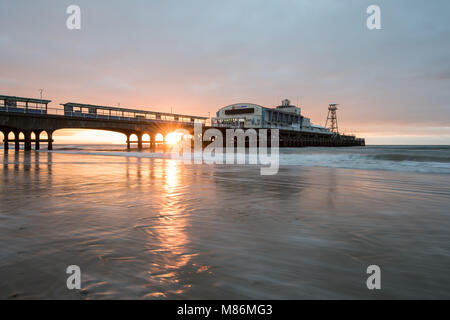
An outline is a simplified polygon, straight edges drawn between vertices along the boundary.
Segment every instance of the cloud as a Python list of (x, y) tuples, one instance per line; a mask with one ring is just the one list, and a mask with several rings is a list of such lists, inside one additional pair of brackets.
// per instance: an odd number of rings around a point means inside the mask
[(81, 31), (68, 31), (65, 26), (65, 8), (72, 3), (43, 0), (38, 3), (18, 0), (1, 3), (2, 11), (9, 13), (0, 20), (0, 65), (3, 84), (14, 85), (21, 92), (44, 87), (55, 96), (50, 99), (82, 101), (106, 105), (117, 104), (140, 106), (157, 105), (157, 110), (168, 110), (169, 105), (182, 113), (203, 115), (237, 101), (249, 101), (268, 106), (276, 105), (285, 97), (294, 101), (300, 96), (304, 113), (318, 123), (325, 119), (327, 105), (332, 100), (342, 105), (338, 115), (341, 125), (350, 128), (367, 127), (374, 124), (389, 127), (413, 125), (417, 123), (439, 126), (450, 116), (448, 81), (450, 77), (450, 52), (448, 15), (450, 2), (437, 0), (430, 3), (418, 0), (378, 1), (382, 11), (382, 30), (369, 31), (366, 27), (366, 9), (373, 1), (351, 0), (339, 3), (334, 0), (312, 1), (271, 1), (249, 0), (212, 1), (200, 0), (186, 2), (174, 1), (78, 1), (82, 14)]
[(134, 87), (125, 81), (112, 77), (102, 77), (93, 81), (93, 86), (99, 88), (113, 90), (121, 90), (126, 91), (134, 89)]

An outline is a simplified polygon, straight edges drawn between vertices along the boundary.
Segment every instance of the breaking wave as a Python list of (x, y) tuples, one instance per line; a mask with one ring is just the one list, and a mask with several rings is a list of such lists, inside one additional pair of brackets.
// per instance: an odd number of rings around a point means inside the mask
[[(295, 165), (302, 166), (356, 169), (369, 170), (384, 170), (410, 172), (427, 173), (450, 174), (450, 146), (369, 146), (365, 147), (335, 148), (312, 147), (304, 148), (280, 148), (280, 166), (291, 166)], [(145, 150), (141, 152), (134, 150), (128, 152), (120, 145), (58, 145), (53, 152), (62, 153), (96, 155), (128, 157), (149, 158), (172, 159), (171, 153), (162, 151), (152, 152)], [(197, 157), (202, 155), (194, 155)]]
[(415, 147), (405, 146), (375, 146), (373, 147), (349, 148), (334, 148), (330, 149), (322, 148), (307, 148), (296, 151), (281, 151), (280, 160), (281, 165), (296, 165), (325, 167), (358, 169), (373, 170), (385, 170), (428, 173), (437, 173), (450, 174), (450, 146), (413, 146)]

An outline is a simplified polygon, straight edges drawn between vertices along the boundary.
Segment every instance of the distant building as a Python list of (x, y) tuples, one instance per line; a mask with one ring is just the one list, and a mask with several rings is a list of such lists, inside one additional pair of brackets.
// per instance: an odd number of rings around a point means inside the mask
[(269, 108), (250, 103), (239, 103), (223, 107), (216, 112), (216, 117), (212, 119), (212, 127), (243, 128), (274, 128), (284, 130), (327, 133), (331, 134), (330, 130), (322, 126), (311, 124), (310, 119), (301, 115), (301, 108), (290, 104), (289, 100), (285, 98), (280, 106), (273, 108)]

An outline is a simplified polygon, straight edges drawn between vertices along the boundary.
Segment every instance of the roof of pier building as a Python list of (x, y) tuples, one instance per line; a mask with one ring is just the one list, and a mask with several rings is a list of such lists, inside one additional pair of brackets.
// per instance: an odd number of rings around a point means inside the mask
[(51, 102), (51, 100), (39, 99), (30, 98), (13, 96), (0, 95), (0, 100), (11, 100), (19, 102), (23, 102), (40, 103), (47, 104)]
[(68, 102), (69, 103), (62, 104), (60, 105), (71, 107), (92, 108), (122, 112), (126, 112), (142, 114), (157, 114), (170, 116), (181, 117), (188, 117), (198, 119), (207, 119), (207, 117), (197, 116), (195, 116), (180, 114), (161, 112), (154, 111), (142, 110), (133, 109), (117, 107), (107, 106), (101, 106), (97, 105), (87, 104)]
[(282, 100), (282, 105), (273, 108), (269, 107), (265, 107), (257, 104), (251, 103), (237, 103), (226, 106), (219, 109), (217, 113), (217, 117), (219, 117), (220, 111), (224, 111), (225, 116), (229, 115), (229, 116), (233, 115), (242, 114), (253, 114), (256, 109), (263, 109), (269, 112), (278, 112), (283, 113), (301, 115), (301, 109), (295, 105), (291, 105), (289, 99)]

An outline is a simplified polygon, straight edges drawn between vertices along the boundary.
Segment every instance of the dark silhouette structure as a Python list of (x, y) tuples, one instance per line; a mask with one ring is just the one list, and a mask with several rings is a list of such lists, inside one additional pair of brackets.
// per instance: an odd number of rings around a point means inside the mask
[[(136, 143), (140, 150), (144, 144), (156, 145), (156, 136), (161, 133), (164, 137), (175, 130), (181, 128), (193, 133), (195, 122), (205, 123), (207, 117), (202, 117), (120, 108), (74, 103), (67, 103), (63, 105), (65, 109), (48, 109), (48, 104), (52, 101), (10, 96), (0, 96), (0, 130), (4, 136), (4, 149), (8, 150), (10, 142), (14, 143), (16, 151), (20, 149), (20, 144), (24, 143), (24, 150), (31, 150), (33, 142), (36, 150), (40, 150), (40, 143), (48, 143), (48, 150), (52, 150), (53, 138), (54, 131), (61, 129), (93, 129), (104, 130), (122, 133), (126, 136), (128, 149), (132, 143)], [(143, 141), (143, 135), (149, 134), (150, 141)], [(133, 134), (137, 136), (137, 141), (131, 141), (130, 138)], [(47, 138), (41, 139), (42, 132), (47, 133)], [(15, 138), (10, 139), (11, 132)]]
[(337, 134), (339, 133), (338, 127), (337, 116), (336, 112), (338, 108), (336, 107), (340, 104), (332, 103), (330, 105), (329, 103), (328, 113), (326, 122), (325, 127), (327, 127), (331, 130), (329, 131)]
[[(127, 149), (131, 149), (131, 144), (137, 144), (139, 151), (146, 144), (155, 147), (157, 143), (165, 144), (165, 141), (157, 142), (156, 137), (160, 133), (164, 138), (167, 134), (179, 129), (185, 129), (193, 139), (195, 123), (202, 123), (202, 134), (211, 127), (205, 127), (206, 117), (202, 117), (113, 107), (74, 103), (63, 104), (63, 109), (49, 109), (48, 104), (52, 101), (0, 95), (0, 130), (4, 136), (4, 149), (8, 151), (10, 143), (14, 143), (15, 150), (19, 150), (22, 142), (25, 150), (31, 150), (34, 142), (35, 150), (39, 150), (42, 143), (48, 143), (48, 150), (53, 150), (53, 134), (56, 130), (65, 129), (93, 129), (111, 131), (121, 133), (126, 136)], [(365, 146), (365, 141), (354, 136), (314, 132), (307, 132), (288, 130), (279, 130), (279, 147), (286, 147), (326, 146), (330, 147), (351, 146)], [(223, 145), (227, 145), (225, 140), (227, 128), (217, 127), (222, 133), (224, 138)], [(267, 143), (270, 147), (271, 128), (267, 130), (268, 136)], [(142, 140), (146, 133), (151, 138), (146, 141)], [(131, 141), (131, 135), (136, 135), (138, 141)], [(204, 141), (203, 146), (208, 145), (210, 141)], [(47, 138), (41, 137), (45, 131)], [(262, 129), (256, 128), (257, 133)]]

